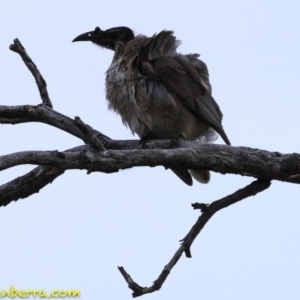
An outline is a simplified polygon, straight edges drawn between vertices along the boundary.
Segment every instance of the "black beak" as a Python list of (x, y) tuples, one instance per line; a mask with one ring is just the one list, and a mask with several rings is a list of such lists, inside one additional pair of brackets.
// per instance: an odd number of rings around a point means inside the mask
[(131, 40), (134, 39), (134, 35), (131, 29), (126, 27), (117, 27), (109, 29), (105, 31), (103, 31), (98, 27), (96, 27), (94, 31), (90, 31), (82, 34), (76, 37), (72, 42), (85, 41), (90, 41), (100, 46), (114, 51), (115, 49), (116, 43), (120, 41), (126, 43)]
[(95, 38), (95, 31), (89, 31), (91, 32), (87, 32), (80, 35), (75, 38), (72, 42), (85, 41), (93, 41)]

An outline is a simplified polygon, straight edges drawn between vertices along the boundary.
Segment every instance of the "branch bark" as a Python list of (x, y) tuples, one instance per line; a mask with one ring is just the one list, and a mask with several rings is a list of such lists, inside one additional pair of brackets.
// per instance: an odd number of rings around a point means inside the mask
[[(244, 147), (235, 147), (223, 145), (203, 144), (196, 142), (191, 142), (181, 141), (178, 149), (167, 149), (170, 141), (149, 141), (147, 145), (149, 149), (138, 149), (138, 141), (118, 141), (106, 140), (106, 150), (100, 150), (93, 148), (89, 145), (81, 146), (61, 152), (59, 151), (26, 151), (0, 156), (0, 170), (4, 170), (19, 165), (28, 164), (49, 166), (65, 170), (78, 169), (84, 169), (89, 172), (99, 172), (110, 173), (129, 168), (141, 166), (163, 166), (167, 168), (202, 169), (206, 169), (223, 174), (229, 173), (269, 180), (278, 180), (293, 183), (300, 183), (300, 154), (283, 154)], [(0, 204), (3, 196), (3, 186), (0, 186)]]

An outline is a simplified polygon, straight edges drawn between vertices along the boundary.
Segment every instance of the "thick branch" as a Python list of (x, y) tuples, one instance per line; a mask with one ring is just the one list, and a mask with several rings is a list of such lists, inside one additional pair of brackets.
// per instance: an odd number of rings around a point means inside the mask
[[(224, 145), (202, 144), (198, 142), (180, 142), (180, 148), (174, 149), (165, 149), (165, 146), (169, 144), (169, 141), (152, 141), (151, 145), (156, 149), (128, 149), (127, 141), (115, 141), (113, 145), (124, 146), (127, 150), (116, 150), (108, 149), (109, 143), (107, 145), (107, 149), (98, 151), (88, 146), (77, 147), (70, 151), (61, 152), (55, 151), (28, 151), (5, 155), (0, 157), (0, 171), (18, 165), (27, 164), (59, 166), (64, 169), (85, 169), (92, 172), (102, 172), (109, 173), (138, 166), (164, 166), (168, 168), (199, 169), (207, 169), (223, 174), (228, 173), (267, 179), (284, 181), (295, 183), (300, 183), (300, 154), (280, 154), (257, 149), (242, 147), (233, 147)], [(132, 145), (131, 140), (128, 145)]]
[[(223, 145), (203, 144), (196, 142), (180, 142), (180, 148), (176, 149), (167, 149), (170, 141), (152, 141), (147, 144), (150, 149), (133, 149), (138, 146), (138, 141), (107, 141), (106, 146), (107, 150), (97, 150), (87, 146), (81, 146), (64, 152), (54, 151), (28, 151), (5, 155), (0, 157), (0, 170), (4, 170), (18, 165), (27, 164), (31, 164), (58, 167), (64, 170), (73, 169), (84, 169), (89, 172), (103, 172), (108, 173), (117, 172), (122, 169), (126, 169), (137, 166), (164, 166), (168, 168), (201, 169), (207, 169), (224, 174), (228, 173), (254, 177), (269, 180), (278, 180), (295, 183), (300, 183), (300, 154), (282, 154), (244, 147), (232, 147)], [(0, 202), (3, 195), (2, 190), (3, 186), (0, 186)], [(114, 149), (108, 149), (110, 147)]]
[(190, 253), (190, 247), (195, 239), (201, 231), (205, 225), (214, 214), (220, 210), (246, 198), (254, 195), (266, 189), (271, 185), (270, 181), (264, 180), (257, 180), (244, 188), (239, 190), (232, 194), (219, 200), (215, 201), (209, 205), (198, 204), (198, 203), (192, 205), (196, 209), (200, 207), (202, 210), (204, 206), (205, 207), (204, 211), (190, 231), (184, 239), (182, 244), (176, 252), (168, 264), (164, 268), (160, 275), (154, 282), (152, 286), (148, 287), (142, 287), (136, 283), (126, 271), (123, 267), (118, 267), (119, 270), (127, 283), (129, 288), (133, 291), (132, 296), (135, 297), (141, 296), (148, 293), (151, 293), (160, 289), (170, 273), (172, 269), (176, 264), (181, 257), (184, 252)]
[(11, 44), (9, 48), (13, 51), (19, 54), (27, 67), (30, 71), (35, 79), (39, 90), (42, 101), (44, 105), (52, 108), (52, 104), (48, 94), (46, 81), (45, 81), (43, 77), (34, 63), (28, 55), (25, 49), (21, 43), (18, 39), (15, 39), (13, 44)]

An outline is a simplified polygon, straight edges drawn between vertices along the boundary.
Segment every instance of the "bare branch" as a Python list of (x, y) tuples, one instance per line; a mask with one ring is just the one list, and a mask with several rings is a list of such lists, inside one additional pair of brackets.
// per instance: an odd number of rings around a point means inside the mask
[(95, 139), (97, 139), (99, 144), (101, 139), (103, 144), (105, 140), (111, 140), (109, 138), (85, 124), (80, 120), (82, 124), (84, 124), (85, 128), (89, 128), (89, 130), (83, 131), (83, 125), (79, 126), (78, 116), (74, 120), (46, 106), (40, 106), (42, 105), (34, 106), (30, 105), (16, 106), (0, 106), (0, 123), (5, 124), (15, 124), (31, 122), (39, 122), (47, 124), (53, 126), (62, 130), (79, 138), (88, 144), (92, 141), (92, 145), (95, 145)]
[(185, 238), (181, 241), (183, 241), (182, 245), (188, 250), (197, 236), (201, 231), (205, 225), (214, 214), (220, 210), (238, 202), (250, 196), (254, 196), (258, 193), (263, 191), (270, 187), (272, 181), (263, 179), (258, 179), (247, 186), (241, 189), (232, 194), (227, 196), (208, 205), (201, 203), (196, 203), (192, 204), (194, 209), (199, 209), (202, 211), (202, 215), (198, 219), (196, 223)]
[[(86, 124), (82, 122), (82, 121), (79, 117), (75, 117), (75, 123), (80, 130), (81, 130), (85, 137), (85, 142), (93, 148), (101, 150), (104, 150), (105, 148), (105, 140), (102, 138), (104, 137), (102, 134), (102, 137), (99, 137), (99, 132), (95, 131), (93, 128)], [(108, 139), (105, 135), (106, 140)]]
[(52, 183), (53, 180), (64, 173), (65, 170), (59, 168), (43, 166), (40, 166), (23, 176), (17, 178), (5, 184), (0, 186), (0, 206), (5, 206), (11, 202), (28, 197), (33, 194), (40, 192), (38, 191), (47, 185), (47, 184)]
[[(190, 253), (189, 250), (193, 242), (205, 225), (214, 214), (220, 210), (246, 198), (254, 195), (266, 189), (270, 186), (271, 182), (266, 180), (262, 180), (258, 180), (253, 182), (249, 185), (241, 189), (230, 195), (219, 200), (215, 201), (209, 205), (205, 205), (206, 208), (195, 224), (187, 235), (183, 240), (183, 242), (170, 261), (164, 268), (160, 275), (154, 282), (152, 286), (148, 287), (142, 287), (136, 283), (126, 271), (123, 267), (118, 267), (119, 270), (127, 283), (129, 288), (133, 291), (132, 296), (135, 297), (141, 296), (148, 293), (151, 293), (160, 289), (170, 273), (172, 269), (176, 264), (181, 257), (184, 252)], [(200, 206), (203, 210), (204, 205), (197, 203), (193, 205), (194, 209), (199, 209)]]
[[(28, 164), (59, 166), (64, 169), (85, 169), (92, 172), (103, 172), (108, 173), (139, 166), (164, 166), (168, 168), (201, 169), (208, 169), (223, 174), (228, 173), (241, 175), (296, 183), (300, 183), (300, 178), (296, 175), (300, 173), (300, 154), (288, 154), (279, 156), (275, 153), (261, 150), (243, 147), (233, 147), (222, 145), (202, 144), (198, 142), (181, 142), (180, 148), (171, 150), (159, 149), (159, 145), (163, 141), (159, 141), (155, 149), (143, 149), (113, 150), (109, 149), (98, 151), (88, 146), (77, 147), (70, 151), (61, 152), (55, 151), (27, 151), (6, 155), (0, 157), (0, 171), (17, 165)], [(126, 145), (126, 140), (118, 143)], [(154, 146), (157, 141), (153, 141)]]
[(47, 106), (52, 108), (53, 107), (50, 99), (48, 94), (46, 81), (45, 81), (43, 77), (34, 63), (28, 55), (25, 49), (21, 43), (18, 39), (14, 39), (14, 43), (10, 45), (9, 49), (19, 54), (27, 67), (30, 71), (35, 79), (39, 90), (43, 105)]
[[(0, 186), (0, 207), (5, 206), (11, 202), (16, 201), (20, 199), (26, 198), (35, 193), (37, 193), (44, 187), (48, 184), (53, 182), (53, 180), (63, 174), (65, 170), (59, 167), (39, 166), (23, 176), (17, 178)], [(12, 162), (9, 157), (7, 164), (14, 164), (14, 155), (11, 155)], [(74, 151), (78, 151), (81, 147), (77, 147), (66, 151), (70, 152)], [(2, 159), (0, 165), (3, 164), (2, 166), (6, 163)]]
[(254, 177), (269, 180), (278, 180), (300, 184), (300, 154), (287, 154), (285, 155), (267, 151), (243, 147), (232, 147), (224, 145), (202, 144), (198, 142), (188, 142), (184, 141), (180, 142), (180, 148), (176, 149), (165, 149), (169, 146), (169, 141), (152, 141), (148, 143), (148, 147), (154, 147), (154, 149), (135, 149), (132, 147), (138, 147), (138, 141), (107, 141), (106, 143), (106, 149), (100, 151), (87, 145), (74, 148), (63, 152), (55, 151), (30, 151), (20, 152), (2, 156), (0, 158), (0, 170), (8, 169), (14, 166), (25, 164), (32, 164), (56, 167), (66, 170), (71, 169), (84, 169), (89, 172), (99, 172), (110, 173), (138, 166), (164, 166), (168, 168), (201, 169), (208, 169), (223, 174), (228, 173)]

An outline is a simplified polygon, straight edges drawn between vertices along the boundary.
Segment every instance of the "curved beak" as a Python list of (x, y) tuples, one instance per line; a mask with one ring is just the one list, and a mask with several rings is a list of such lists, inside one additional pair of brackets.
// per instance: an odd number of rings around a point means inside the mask
[(87, 32), (80, 35), (75, 38), (72, 42), (85, 41), (93, 41), (94, 35), (94, 31), (89, 31), (91, 32)]

